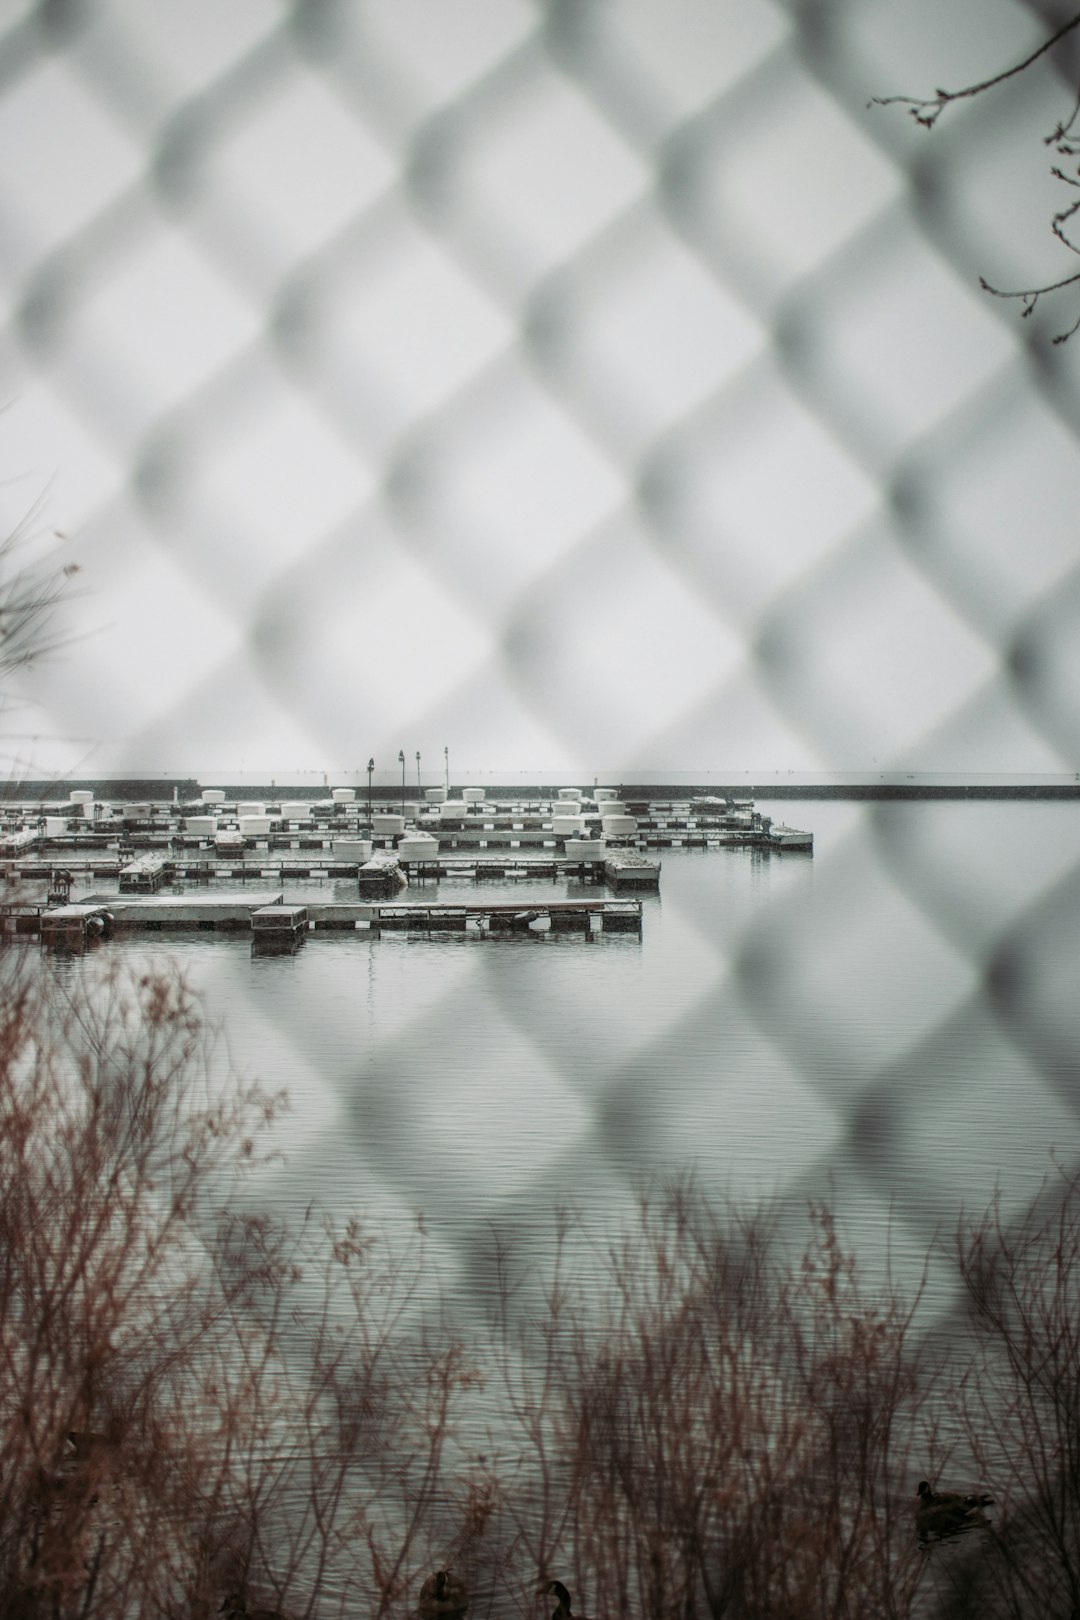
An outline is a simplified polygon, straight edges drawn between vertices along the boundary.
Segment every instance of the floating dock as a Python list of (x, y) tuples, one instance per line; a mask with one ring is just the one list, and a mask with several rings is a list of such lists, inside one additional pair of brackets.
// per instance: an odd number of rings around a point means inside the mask
[(166, 879), (168, 867), (164, 856), (148, 853), (119, 868), (118, 879), (119, 893), (124, 894), (149, 894), (156, 893)]
[(659, 866), (632, 850), (623, 850), (610, 854), (602, 863), (606, 883), (614, 891), (626, 890), (655, 891), (659, 886)]
[[(612, 858), (568, 859), (553, 853), (539, 856), (508, 849), (412, 860), (397, 857), (391, 849), (381, 853), (383, 860), (363, 863), (345, 862), (331, 858), (287, 860), (222, 860), (218, 859), (166, 860), (161, 867), (164, 883), (205, 883), (224, 880), (240, 882), (273, 880), (282, 883), (303, 879), (360, 879), (367, 868), (379, 884), (387, 878), (387, 860), (411, 881), (427, 882), (445, 878), (472, 878), (476, 880), (542, 878), (554, 881), (570, 877), (603, 882)], [(90, 860), (68, 860), (66, 870), (82, 881), (119, 878), (127, 870), (116, 857)], [(39, 882), (51, 878), (52, 863), (23, 861), (7, 868), (8, 878)], [(650, 885), (656, 888), (660, 870), (660, 862), (644, 861), (657, 880)], [(625, 859), (635, 852), (619, 849), (610, 853)], [(122, 892), (152, 892), (124, 884)]]
[(39, 927), (42, 943), (52, 947), (83, 946), (89, 938), (105, 938), (111, 931), (111, 911), (105, 902), (90, 901), (47, 908), (40, 913)]
[(428, 932), (475, 930), (480, 934), (568, 932), (642, 932), (642, 906), (639, 900), (554, 901), (528, 909), (512, 904), (425, 905), (416, 903), (381, 905), (372, 909), (378, 914), (371, 924), (376, 928)]
[(301, 905), (289, 905), (279, 902), (253, 910), (251, 920), (253, 930), (257, 937), (283, 935), (293, 937), (300, 932), (306, 931), (308, 923), (308, 907)]
[(307, 906), (276, 903), (256, 909), (251, 913), (252, 945), (255, 954), (271, 954), (294, 953), (306, 937), (309, 925)]
[(86, 944), (89, 940), (137, 930), (156, 932), (177, 929), (219, 930), (249, 936), (258, 948), (275, 945), (293, 949), (309, 934), (350, 931), (375, 935), (383, 931), (415, 933), (472, 932), (479, 935), (642, 932), (642, 901), (634, 899), (578, 899), (545, 903), (530, 908), (510, 903), (440, 903), (394, 902), (288, 905), (281, 891), (208, 896), (95, 896), (74, 905), (37, 909), (24, 906), (2, 908), (5, 932), (39, 931), (43, 943), (55, 945)]
[(813, 845), (813, 833), (792, 828), (780, 823), (771, 823), (767, 831), (765, 840), (768, 847), (777, 850), (800, 851), (812, 853)]
[(10, 857), (20, 855), (40, 846), (44, 837), (40, 831), (26, 826), (0, 834), (0, 857)]
[(375, 855), (359, 866), (357, 874), (359, 894), (363, 897), (377, 898), (390, 896), (408, 885), (408, 877), (396, 855), (388, 852)]
[(111, 915), (114, 931), (136, 928), (158, 931), (165, 928), (188, 928), (252, 932), (252, 913), (284, 902), (283, 890), (236, 893), (223, 892), (195, 897), (166, 895), (93, 897), (94, 902), (106, 908)]

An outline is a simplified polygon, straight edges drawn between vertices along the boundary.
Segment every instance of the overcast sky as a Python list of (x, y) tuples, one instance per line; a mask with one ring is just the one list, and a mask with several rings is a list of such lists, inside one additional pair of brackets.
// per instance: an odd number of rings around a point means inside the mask
[(52, 562), (78, 566), (62, 622), (71, 644), (25, 679), (6, 724), (17, 768), (37, 774), (345, 773), (415, 755), (469, 770), (566, 772), (836, 770), (1070, 771), (1078, 768), (1079, 344), (1050, 345), (1080, 312), (1067, 291), (1022, 321), (1020, 304), (987, 298), (977, 277), (1011, 289), (1069, 275), (1075, 260), (1049, 234), (1050, 215), (1068, 201), (1042, 139), (1073, 102), (1050, 60), (922, 132), (900, 109), (866, 108), (872, 96), (970, 84), (1032, 51), (1047, 29), (1021, 0), (836, 0), (811, 38), (793, 0), (346, 0), (294, 10), (271, 0), (97, 0), (83, 8), (0, 1), (0, 437), (7, 527), (27, 514)]

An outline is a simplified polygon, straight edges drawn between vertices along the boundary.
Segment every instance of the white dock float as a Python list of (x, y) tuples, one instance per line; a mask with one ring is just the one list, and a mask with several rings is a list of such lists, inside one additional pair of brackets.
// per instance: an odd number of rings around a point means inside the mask
[(251, 914), (253, 954), (294, 954), (307, 935), (309, 923), (308, 909), (305, 905), (289, 904), (276, 904), (255, 909)]
[(369, 898), (383, 898), (407, 886), (408, 879), (396, 856), (387, 852), (374, 855), (358, 869), (358, 889), (361, 896)]
[(659, 889), (660, 864), (647, 859), (634, 850), (621, 850), (616, 852), (609, 852), (604, 861), (605, 880), (613, 891), (628, 890), (651, 891)]
[(23, 827), (14, 831), (6, 833), (0, 837), (0, 854), (7, 856), (22, 854), (36, 846), (42, 840), (42, 833), (36, 829), (28, 827)]
[(812, 852), (813, 846), (813, 833), (792, 828), (783, 824), (773, 823), (765, 833), (763, 841), (770, 849)]
[(165, 879), (167, 862), (164, 857), (154, 854), (145, 854), (126, 865), (122, 866), (119, 872), (118, 885), (121, 894), (154, 894)]
[(403, 835), (398, 840), (396, 846), (396, 857), (400, 862), (431, 861), (439, 855), (439, 840), (428, 833), (414, 830)]

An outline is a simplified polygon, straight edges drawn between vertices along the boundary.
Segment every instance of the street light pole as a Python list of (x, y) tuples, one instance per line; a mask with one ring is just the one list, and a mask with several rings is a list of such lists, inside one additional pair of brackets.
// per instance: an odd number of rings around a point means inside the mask
[(417, 749), (416, 754), (417, 779), (418, 799), (418, 810), (419, 804), (422, 799), (420, 763), (421, 763), (421, 753)]
[(449, 773), (448, 750), (448, 745), (444, 749), (445, 771), (445, 782), (447, 797), (449, 797), (450, 781)]
[(368, 813), (370, 822), (372, 815), (372, 776), (375, 766), (374, 758), (370, 758), (367, 765), (368, 783)]
[(399, 761), (402, 767), (402, 816), (404, 819), (405, 813), (405, 758), (403, 750), (399, 750)]

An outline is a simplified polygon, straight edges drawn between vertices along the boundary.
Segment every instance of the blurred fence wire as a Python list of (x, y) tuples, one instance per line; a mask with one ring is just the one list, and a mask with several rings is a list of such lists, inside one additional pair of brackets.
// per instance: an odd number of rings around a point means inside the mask
[[(977, 288), (1036, 286), (1072, 272), (1048, 225), (1061, 201), (1044, 138), (1073, 106), (1074, 42), (988, 96), (948, 110), (931, 134), (872, 98), (968, 84), (1029, 52), (1068, 12), (1052, 0), (239, 0), (0, 0), (0, 429), (8, 474), (55, 480), (48, 506), (85, 588), (77, 656), (33, 671), (45, 767), (132, 775), (395, 760), (402, 741), (484, 767), (565, 759), (624, 773), (757, 768), (1073, 772), (1080, 761), (1080, 341), (1052, 343), (1072, 321), (1067, 292), (1027, 317)], [(868, 819), (849, 851), (847, 902), (828, 949), (867, 952), (864, 923), (925, 969), (905, 1048), (875, 1048), (870, 1017), (852, 1046), (819, 1013), (815, 1039), (798, 1017), (819, 943), (768, 918), (730, 946), (735, 972), (715, 985), (667, 986), (703, 1048), (722, 1019), (771, 1042), (808, 1097), (843, 1118), (845, 1160), (885, 1190), (902, 1154), (932, 1215), (951, 1168), (929, 1124), (935, 1073), (1000, 1038), (1016, 1048), (1018, 1083), (1005, 1124), (1037, 1106), (1061, 1140), (1076, 1133), (1076, 1026), (1063, 964), (1074, 966), (1078, 871), (1051, 851), (960, 850), (947, 823), (887, 806)], [(624, 1101), (665, 1033), (669, 1002), (620, 1059)], [(511, 1032), (557, 1070), (575, 1036), (544, 1008), (545, 1027)], [(469, 1000), (422, 1013), (429, 1040), (468, 1017)], [(17, 513), (25, 482), (3, 489), (3, 508)]]

